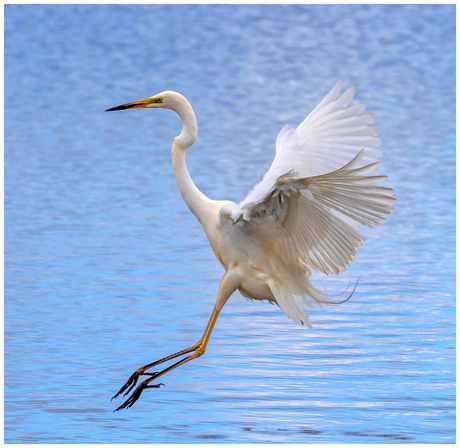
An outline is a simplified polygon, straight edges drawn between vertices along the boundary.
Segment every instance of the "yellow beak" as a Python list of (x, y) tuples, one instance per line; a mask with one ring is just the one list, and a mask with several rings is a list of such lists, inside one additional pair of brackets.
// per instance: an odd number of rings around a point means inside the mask
[(147, 105), (151, 103), (150, 99), (144, 99), (146, 100), (142, 100), (130, 103), (111, 108), (105, 111), (112, 111), (128, 109), (133, 108), (143, 108), (147, 107)]

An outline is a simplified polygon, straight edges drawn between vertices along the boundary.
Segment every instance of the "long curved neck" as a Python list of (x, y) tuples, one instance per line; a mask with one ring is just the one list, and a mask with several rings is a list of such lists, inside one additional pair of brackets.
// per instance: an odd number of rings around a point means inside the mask
[(174, 139), (172, 149), (172, 163), (177, 184), (181, 194), (185, 202), (191, 211), (202, 224), (212, 206), (213, 201), (206, 197), (195, 185), (191, 178), (186, 165), (185, 158), (187, 149), (196, 141), (198, 129), (195, 115), (191, 106), (188, 102), (182, 95), (178, 95), (177, 100), (172, 108), (178, 113), (181, 118), (183, 126), (181, 134)]

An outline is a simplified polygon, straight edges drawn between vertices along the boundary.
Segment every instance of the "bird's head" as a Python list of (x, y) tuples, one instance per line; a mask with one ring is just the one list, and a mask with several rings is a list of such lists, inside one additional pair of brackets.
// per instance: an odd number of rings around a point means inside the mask
[(158, 94), (143, 100), (133, 102), (111, 108), (106, 111), (112, 111), (128, 109), (135, 108), (166, 108), (170, 109), (177, 110), (178, 106), (183, 103), (187, 101), (182, 95), (176, 92), (169, 91), (165, 91)]

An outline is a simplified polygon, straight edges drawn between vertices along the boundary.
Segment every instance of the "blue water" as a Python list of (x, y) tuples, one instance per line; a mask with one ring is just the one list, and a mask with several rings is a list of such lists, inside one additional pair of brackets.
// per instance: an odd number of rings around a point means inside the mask
[[(455, 5), (211, 6), (5, 5), (5, 441), (11, 443), (227, 443), (254, 442), (323, 443), (455, 443)], [(357, 88), (356, 102), (365, 101), (380, 127), (386, 184), (395, 189), (396, 211), (382, 229), (362, 231), (368, 239), (352, 266), (338, 278), (315, 277), (332, 292), (339, 292), (363, 273), (357, 292), (347, 304), (311, 313), (314, 330), (303, 329), (267, 303), (246, 302), (237, 292), (224, 307), (205, 355), (164, 377), (165, 388), (147, 390), (132, 409), (112, 414), (122, 400), (109, 401), (135, 368), (193, 344), (200, 338), (212, 309), (223, 270), (214, 257), (201, 228), (180, 197), (170, 163), (171, 140), (181, 131), (180, 120), (173, 112), (137, 110), (107, 113), (103, 110), (166, 90), (178, 90), (190, 100), (198, 117), (199, 139), (188, 154), (189, 170), (198, 187), (211, 198), (240, 201), (271, 163), (276, 135), (285, 123), (297, 125), (339, 79)]]

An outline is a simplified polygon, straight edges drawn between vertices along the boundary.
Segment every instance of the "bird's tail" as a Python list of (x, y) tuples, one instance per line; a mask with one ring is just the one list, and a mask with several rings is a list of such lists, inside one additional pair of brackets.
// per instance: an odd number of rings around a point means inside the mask
[(336, 305), (343, 304), (351, 298), (356, 290), (359, 281), (361, 276), (357, 280), (352, 292), (344, 300), (338, 301), (331, 300), (331, 297), (336, 297), (346, 293), (348, 289), (337, 295), (329, 294), (319, 289), (312, 284), (308, 276), (304, 275), (301, 275), (289, 278), (284, 277), (282, 281), (269, 280), (268, 285), (276, 299), (278, 305), (289, 318), (302, 325), (308, 328), (312, 328), (307, 310), (322, 309), (323, 305)]

